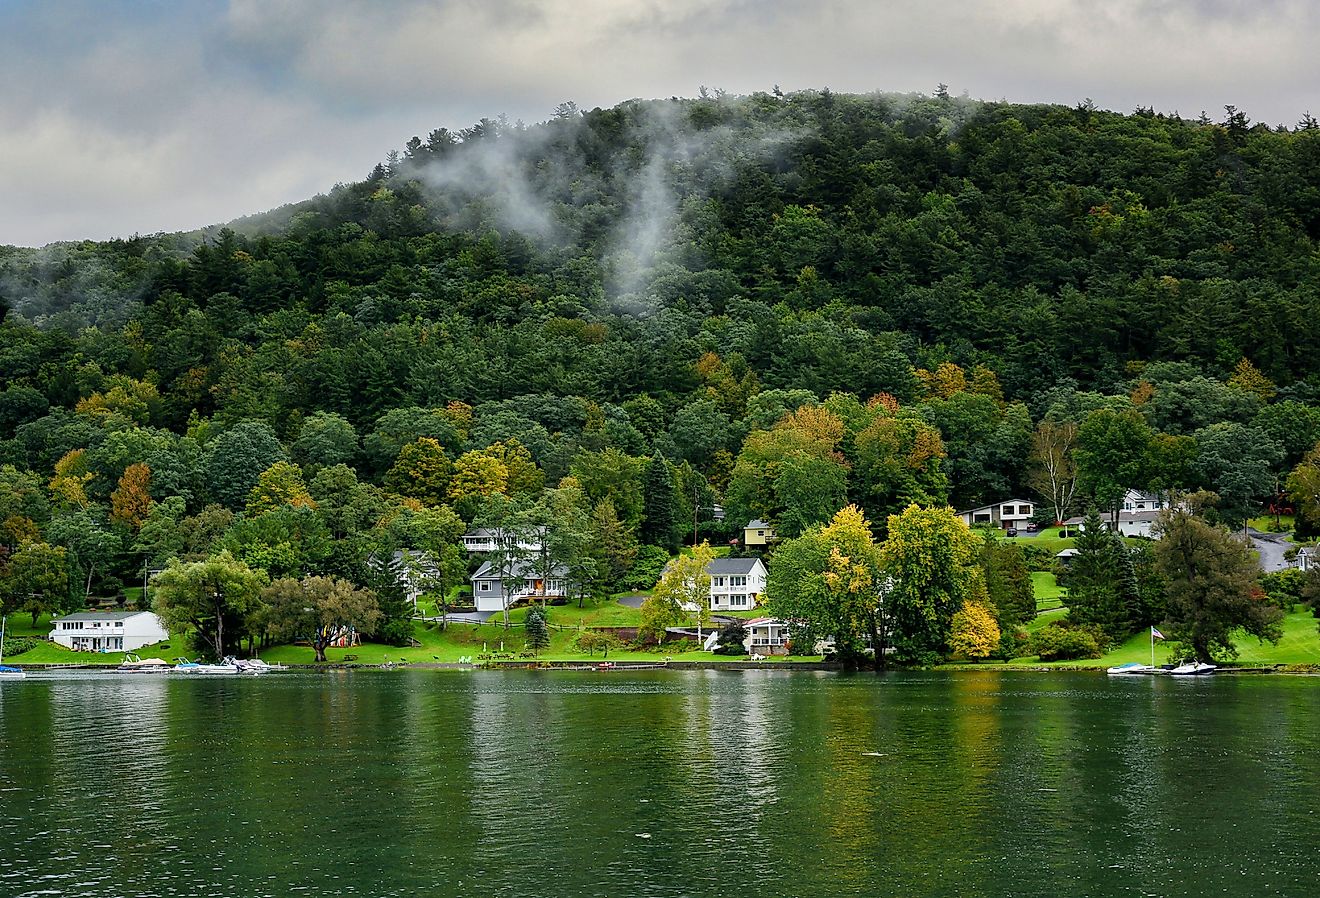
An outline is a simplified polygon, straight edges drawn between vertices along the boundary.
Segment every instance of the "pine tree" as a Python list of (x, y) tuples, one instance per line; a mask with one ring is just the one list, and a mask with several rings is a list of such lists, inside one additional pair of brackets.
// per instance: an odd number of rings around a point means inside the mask
[(644, 494), (643, 517), (641, 525), (641, 539), (644, 544), (660, 546), (671, 550), (675, 549), (674, 533), (674, 496), (672, 472), (666, 460), (657, 452), (648, 462), (644, 475)]
[(1128, 581), (1123, 560), (1127, 553), (1119, 537), (1104, 526), (1097, 510), (1091, 508), (1084, 519), (1082, 531), (1075, 544), (1078, 554), (1073, 558), (1068, 571), (1067, 583), (1069, 592), (1069, 620), (1075, 623), (1098, 625), (1112, 638), (1126, 636), (1131, 630), (1135, 608), (1129, 605), (1129, 600), (1135, 601), (1135, 577)]
[(528, 610), (525, 620), (526, 644), (528, 648), (535, 652), (548, 647), (550, 643), (550, 637), (546, 610), (539, 606), (533, 606)]

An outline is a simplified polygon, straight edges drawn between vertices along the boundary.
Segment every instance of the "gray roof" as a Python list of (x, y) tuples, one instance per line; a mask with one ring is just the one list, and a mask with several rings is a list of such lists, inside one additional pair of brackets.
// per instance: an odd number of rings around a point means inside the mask
[[(515, 561), (504, 572), (504, 579), (534, 579), (542, 576), (531, 562)], [(500, 573), (491, 562), (487, 561), (482, 564), (475, 573), (471, 575), (470, 580), (500, 580)], [(553, 578), (565, 578), (568, 574), (568, 570), (563, 564), (553, 563), (548, 577)]]
[(707, 564), (705, 573), (726, 575), (731, 574), (740, 575), (749, 574), (760, 559), (754, 558), (716, 558)]
[(98, 612), (79, 612), (56, 618), (51, 623), (65, 621), (73, 622), (78, 621), (122, 621), (143, 614), (148, 614), (153, 612), (132, 610), (132, 611)]
[[(1147, 511), (1120, 512), (1118, 518), (1119, 523), (1130, 523), (1155, 522), (1162, 512), (1154, 510)], [(1066, 526), (1080, 525), (1085, 521), (1085, 516), (1074, 516), (1062, 522)], [(1112, 520), (1110, 513), (1105, 513), (1101, 515), (1102, 523), (1107, 524)]]
[(744, 529), (767, 529), (771, 526), (766, 522), (760, 519), (756, 519), (749, 522)]

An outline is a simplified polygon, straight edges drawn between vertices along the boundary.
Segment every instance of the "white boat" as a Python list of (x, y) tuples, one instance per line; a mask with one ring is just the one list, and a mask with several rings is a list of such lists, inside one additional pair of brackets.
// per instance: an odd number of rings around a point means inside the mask
[(117, 670), (122, 672), (135, 673), (164, 673), (171, 670), (170, 664), (159, 658), (152, 658), (142, 659), (137, 654), (126, 653), (123, 661)]
[(270, 664), (258, 658), (252, 659), (226, 659), (234, 662), (242, 673), (258, 675), (270, 672), (288, 670), (287, 666), (280, 664)]
[(1148, 675), (1154, 673), (1156, 669), (1153, 666), (1137, 662), (1128, 663), (1108, 668), (1106, 672), (1110, 675), (1120, 676), (1131, 675)]
[(173, 671), (177, 673), (208, 676), (223, 675), (237, 675), (240, 671), (239, 667), (229, 659), (219, 664), (207, 664), (195, 662), (185, 658), (177, 658)]
[(25, 679), (25, 671), (18, 667), (3, 665), (3, 655), (6, 617), (0, 617), (0, 679), (7, 680), (12, 680)]
[(1168, 674), (1174, 676), (1196, 676), (1213, 674), (1216, 669), (1216, 665), (1195, 661), (1189, 661), (1181, 664), (1167, 671)]

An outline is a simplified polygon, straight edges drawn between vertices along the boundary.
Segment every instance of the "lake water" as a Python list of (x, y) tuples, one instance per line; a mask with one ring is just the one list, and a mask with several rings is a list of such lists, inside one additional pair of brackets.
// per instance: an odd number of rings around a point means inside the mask
[(1005, 672), (867, 675), (767, 672), (371, 672), (281, 673), (257, 679), (211, 680), (92, 674), (0, 683), (0, 896), (565, 896), (1299, 896), (1320, 896), (1320, 678), (1223, 676), (1193, 682)]

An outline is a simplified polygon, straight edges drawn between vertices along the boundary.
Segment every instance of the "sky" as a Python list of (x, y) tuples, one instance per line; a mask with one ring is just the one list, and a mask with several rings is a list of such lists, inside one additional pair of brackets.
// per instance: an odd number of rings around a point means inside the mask
[(1306, 111), (1320, 112), (1320, 55), (1313, 46), (1320, 22), (1320, 4), (1309, 0), (986, 0), (359, 0), (0, 0), (0, 244), (25, 245), (193, 229), (294, 202), (365, 175), (388, 151), (437, 127), (462, 128), (484, 116), (541, 121), (566, 99), (587, 110), (635, 97), (695, 96), (703, 85), (736, 93), (828, 87), (839, 92), (933, 92), (937, 83), (981, 99), (1075, 104), (1089, 97), (1100, 107), (1128, 112), (1140, 105), (1195, 118), (1203, 109), (1218, 120), (1232, 103), (1254, 120), (1293, 126)]

